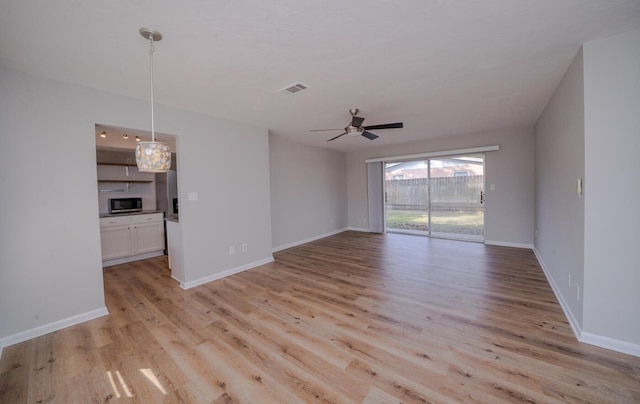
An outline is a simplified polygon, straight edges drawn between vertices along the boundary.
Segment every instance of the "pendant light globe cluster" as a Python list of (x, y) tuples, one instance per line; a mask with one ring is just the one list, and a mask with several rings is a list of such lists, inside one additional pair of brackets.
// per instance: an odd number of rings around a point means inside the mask
[(162, 37), (159, 32), (146, 28), (141, 28), (139, 31), (141, 35), (149, 41), (150, 79), (151, 121), (151, 125), (152, 141), (138, 141), (135, 154), (138, 169), (142, 172), (156, 172), (154, 173), (167, 172), (171, 167), (171, 151), (167, 143), (155, 141), (154, 106), (153, 77), (153, 65), (154, 41), (159, 41)]
[(171, 166), (171, 152), (169, 147), (166, 143), (151, 141), (141, 141), (137, 143), (136, 152), (136, 163), (140, 172), (166, 172), (170, 170)]

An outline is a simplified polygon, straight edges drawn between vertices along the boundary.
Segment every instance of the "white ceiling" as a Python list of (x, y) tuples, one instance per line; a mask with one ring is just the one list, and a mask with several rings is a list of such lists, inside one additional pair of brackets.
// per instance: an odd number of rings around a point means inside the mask
[[(346, 151), (416, 139), (510, 127), (532, 127), (582, 42), (640, 27), (640, 0), (271, 0), (206, 1), (202, 0), (110, 0), (106, 1), (48, 0), (1, 0), (0, 5), (0, 66), (148, 100), (148, 44), (137, 31), (146, 26), (162, 32), (163, 39), (155, 45), (155, 101), (257, 126), (304, 143)], [(347, 136), (326, 144), (326, 140), (341, 132), (308, 132), (315, 128), (342, 128), (350, 121), (350, 107), (359, 107), (367, 125), (403, 121), (404, 129), (372, 131), (381, 137), (375, 141)], [(298, 80), (310, 86), (308, 91), (290, 97), (276, 91)]]

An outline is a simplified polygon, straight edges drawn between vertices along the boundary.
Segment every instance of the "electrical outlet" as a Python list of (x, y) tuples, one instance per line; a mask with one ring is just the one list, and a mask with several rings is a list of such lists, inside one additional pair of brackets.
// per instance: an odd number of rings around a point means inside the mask
[(333, 226), (334, 223), (334, 219), (331, 219), (330, 222)]
[(230, 246), (229, 249), (229, 255), (234, 255), (235, 253), (235, 246)]
[(568, 272), (568, 285), (570, 288), (571, 284), (571, 274), (572, 273)]
[(242, 249), (242, 251), (243, 253), (248, 251), (248, 247), (247, 243), (243, 243), (241, 247)]
[(577, 300), (579, 303), (580, 299), (580, 285), (576, 283), (577, 293)]

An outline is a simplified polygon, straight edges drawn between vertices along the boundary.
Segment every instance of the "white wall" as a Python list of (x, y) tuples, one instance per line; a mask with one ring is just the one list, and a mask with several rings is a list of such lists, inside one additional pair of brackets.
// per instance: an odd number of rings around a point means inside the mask
[(585, 194), (584, 325), (583, 330), (587, 333), (635, 344), (636, 355), (640, 356), (640, 134), (640, 29), (625, 34), (585, 43), (583, 47), (584, 59), (585, 157)]
[(299, 144), (278, 136), (269, 135), (271, 192), (272, 242), (275, 250), (334, 232), (347, 227), (347, 214), (346, 155), (341, 152)]
[[(145, 130), (149, 125), (148, 100), (140, 100), (0, 69), (0, 162), (2, 194), (0, 260), (0, 341), (15, 341), (16, 335), (66, 319), (104, 308), (96, 181), (95, 123)], [(180, 223), (183, 234), (185, 281), (193, 281), (271, 258), (271, 236), (268, 137), (267, 130), (220, 120), (210, 116), (158, 105), (156, 109), (156, 126), (159, 131), (178, 135), (180, 207)], [(229, 246), (235, 245), (238, 252), (240, 243), (248, 243), (248, 252), (229, 256)], [(187, 202), (188, 192), (198, 192), (199, 201)]]
[[(182, 111), (164, 132), (178, 134), (178, 153), (180, 157), (177, 169), (180, 206), (180, 223), (183, 235), (185, 283), (189, 283), (237, 268), (271, 259), (271, 235), (268, 134), (267, 130), (214, 119), (208, 116), (189, 113)], [(197, 192), (198, 201), (189, 201), (187, 194)], [(229, 255), (230, 246), (235, 246), (236, 255)], [(241, 252), (241, 244), (249, 245), (246, 253)], [(166, 114), (165, 109), (160, 109), (158, 115)]]
[(95, 142), (93, 136), (92, 110), (89, 91), (82, 89), (0, 70), (0, 186), (2, 190), (0, 220), (0, 339), (5, 337), (93, 311), (104, 309), (103, 287), (100, 250), (96, 180)]
[(536, 253), (560, 300), (577, 332), (582, 326), (583, 312), (582, 301), (578, 297), (578, 290), (582, 291), (584, 284), (583, 274), (584, 256), (584, 198), (579, 197), (576, 192), (576, 179), (584, 179), (584, 105), (583, 58), (581, 50), (573, 61), (547, 105), (536, 125), (535, 144), (536, 178)]
[(512, 129), (437, 138), (402, 144), (371, 148), (363, 151), (347, 153), (348, 215), (350, 228), (368, 229), (367, 181), (365, 159), (375, 158), (495, 145), (499, 145), (501, 150), (486, 153), (485, 178), (487, 186), (494, 183), (495, 191), (487, 190), (487, 200), (485, 214), (485, 236), (488, 243), (509, 244), (524, 246), (532, 246), (534, 233), (534, 174), (533, 131), (526, 129)]

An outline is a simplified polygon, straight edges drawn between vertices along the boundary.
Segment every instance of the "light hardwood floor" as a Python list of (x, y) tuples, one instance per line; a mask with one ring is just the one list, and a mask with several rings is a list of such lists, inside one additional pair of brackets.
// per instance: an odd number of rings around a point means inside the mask
[(362, 402), (366, 403), (429, 402), (555, 402), (640, 403), (640, 359), (577, 342), (532, 252), (526, 250), (394, 234), (384, 235), (348, 232), (276, 253), (273, 263), (183, 292), (171, 277), (164, 257), (107, 268), (104, 273), (106, 300), (110, 315), (5, 348), (0, 363), (0, 403), (97, 403), (114, 402), (231, 403)]

